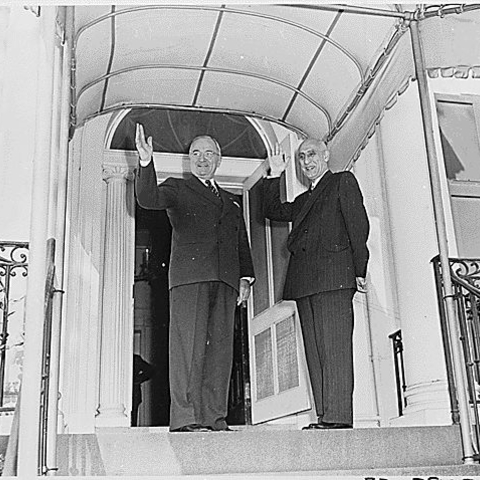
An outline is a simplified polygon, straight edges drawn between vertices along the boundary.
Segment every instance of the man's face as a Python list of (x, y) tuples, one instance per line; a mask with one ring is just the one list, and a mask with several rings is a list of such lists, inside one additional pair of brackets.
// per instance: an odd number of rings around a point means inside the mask
[(197, 177), (205, 180), (212, 179), (221, 161), (221, 158), (217, 147), (211, 138), (201, 138), (194, 141), (191, 146), (189, 152), (191, 171)]
[(328, 168), (329, 153), (323, 143), (311, 140), (306, 140), (300, 145), (297, 157), (303, 174), (312, 182), (323, 175), (323, 174)]

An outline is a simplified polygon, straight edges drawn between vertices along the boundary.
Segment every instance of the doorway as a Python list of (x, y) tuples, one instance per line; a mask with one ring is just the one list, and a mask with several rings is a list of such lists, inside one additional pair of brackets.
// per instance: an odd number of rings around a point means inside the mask
[[(134, 108), (123, 111), (117, 118), (115, 129), (111, 136), (110, 150), (136, 156), (135, 137), (136, 123), (142, 123), (146, 136), (152, 136), (155, 155), (159, 161), (158, 178), (182, 177), (189, 168), (187, 153), (192, 139), (198, 135), (212, 135), (222, 147), (222, 162), (216, 176), (217, 181), (227, 189), (241, 197), (244, 190), (244, 182), (262, 163), (267, 154), (265, 128), (271, 131), (271, 126), (261, 127), (258, 122), (241, 115), (165, 108)], [(169, 308), (168, 275), (171, 229), (166, 213), (146, 210), (136, 207), (134, 307), (134, 352), (155, 367), (155, 376), (141, 385), (142, 402), (139, 407), (138, 426), (167, 426), (169, 422), (168, 341)], [(249, 360), (247, 314), (246, 308), (239, 308), (236, 312), (234, 342), (234, 356), (227, 422), (233, 425), (251, 424)]]
[[(138, 422), (132, 422), (132, 426), (169, 426), (169, 409), (170, 401), (168, 375), (169, 364), (168, 353), (169, 319), (168, 270), (170, 252), (171, 234), (171, 226), (165, 211), (146, 210), (136, 206), (135, 244), (134, 314), (134, 354), (138, 355), (145, 361), (153, 367), (153, 374), (150, 379), (140, 384), (141, 394), (141, 402), (138, 406)], [(132, 411), (135, 411), (135, 387), (134, 394)], [(134, 388), (135, 386), (135, 368), (134, 370)]]
[[(168, 272), (171, 244), (171, 227), (166, 211), (147, 210), (137, 206), (136, 211), (135, 244), (134, 315), (134, 353), (153, 367), (153, 376), (141, 384), (141, 402), (138, 407), (138, 414), (131, 417), (138, 420), (131, 426), (168, 426), (170, 405), (168, 340), (169, 336), (169, 303)], [(243, 425), (251, 423), (248, 339), (246, 308), (237, 308), (235, 313), (234, 354), (229, 396), (227, 422), (231, 425)], [(135, 399), (133, 403), (132, 412), (135, 411)]]

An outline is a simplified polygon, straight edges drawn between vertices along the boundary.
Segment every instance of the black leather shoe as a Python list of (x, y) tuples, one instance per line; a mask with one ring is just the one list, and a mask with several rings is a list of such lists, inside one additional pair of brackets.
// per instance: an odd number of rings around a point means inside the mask
[(302, 430), (308, 430), (321, 429), (320, 423), (312, 423), (307, 426), (303, 427)]
[(198, 424), (189, 424), (191, 425), (187, 425), (174, 429), (170, 430), (171, 433), (186, 432), (192, 433), (195, 432), (209, 432), (214, 430), (210, 427), (203, 426)]
[(353, 426), (349, 424), (337, 423), (319, 422), (321, 423), (313, 423), (302, 429), (305, 430), (312, 430), (317, 429), (321, 430), (330, 429), (349, 429), (353, 428)]

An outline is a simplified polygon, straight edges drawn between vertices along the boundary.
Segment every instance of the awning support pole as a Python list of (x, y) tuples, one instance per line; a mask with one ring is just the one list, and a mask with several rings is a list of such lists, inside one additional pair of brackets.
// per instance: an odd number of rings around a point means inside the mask
[(409, 26), (410, 28), (414, 61), (420, 101), (423, 126), (432, 192), (437, 238), (445, 295), (446, 316), (452, 351), (453, 367), (459, 406), (460, 426), (464, 455), (463, 460), (465, 464), (474, 464), (474, 453), (471, 440), (470, 409), (466, 391), (459, 328), (456, 319), (450, 270), (446, 224), (444, 217), (440, 179), (440, 175), (433, 132), (432, 107), (428, 91), (428, 82), (419, 30), (417, 21), (412, 21)]
[(340, 5), (318, 4), (313, 5), (293, 4), (291, 6), (315, 10), (332, 11), (341, 11), (346, 13), (350, 13), (373, 16), (390, 17), (392, 18), (411, 19), (411, 12), (401, 12), (376, 8), (348, 5)]
[[(59, 413), (58, 409), (59, 399), (61, 341), (63, 306), (65, 258), (66, 221), (67, 209), (68, 167), (68, 147), (70, 100), (70, 42), (68, 37), (63, 44), (62, 73), (62, 84), (60, 90), (61, 101), (60, 106), (60, 121), (57, 126), (59, 130), (59, 139), (58, 156), (54, 159), (58, 170), (58, 184), (56, 214), (56, 227), (55, 236), (57, 243), (55, 262), (57, 284), (53, 296), (52, 337), (50, 355), (50, 372), (47, 435), (47, 470), (46, 475), (51, 476), (57, 475), (57, 438)], [(71, 18), (70, 12), (73, 7), (60, 7), (66, 10), (66, 18)], [(71, 27), (66, 20), (65, 28)]]

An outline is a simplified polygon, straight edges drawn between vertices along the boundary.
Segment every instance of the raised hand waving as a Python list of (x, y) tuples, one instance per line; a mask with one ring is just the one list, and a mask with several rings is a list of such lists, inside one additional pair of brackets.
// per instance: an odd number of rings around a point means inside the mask
[(279, 177), (286, 168), (287, 163), (287, 159), (285, 158), (285, 154), (282, 149), (278, 142), (274, 147), (272, 154), (268, 156), (267, 161), (268, 162), (267, 166), (270, 171), (270, 176), (275, 177)]
[(153, 139), (150, 135), (146, 141), (145, 136), (144, 129), (142, 124), (136, 123), (136, 133), (135, 142), (137, 151), (139, 155), (140, 161), (140, 166), (147, 166), (150, 162), (152, 158), (153, 152)]

